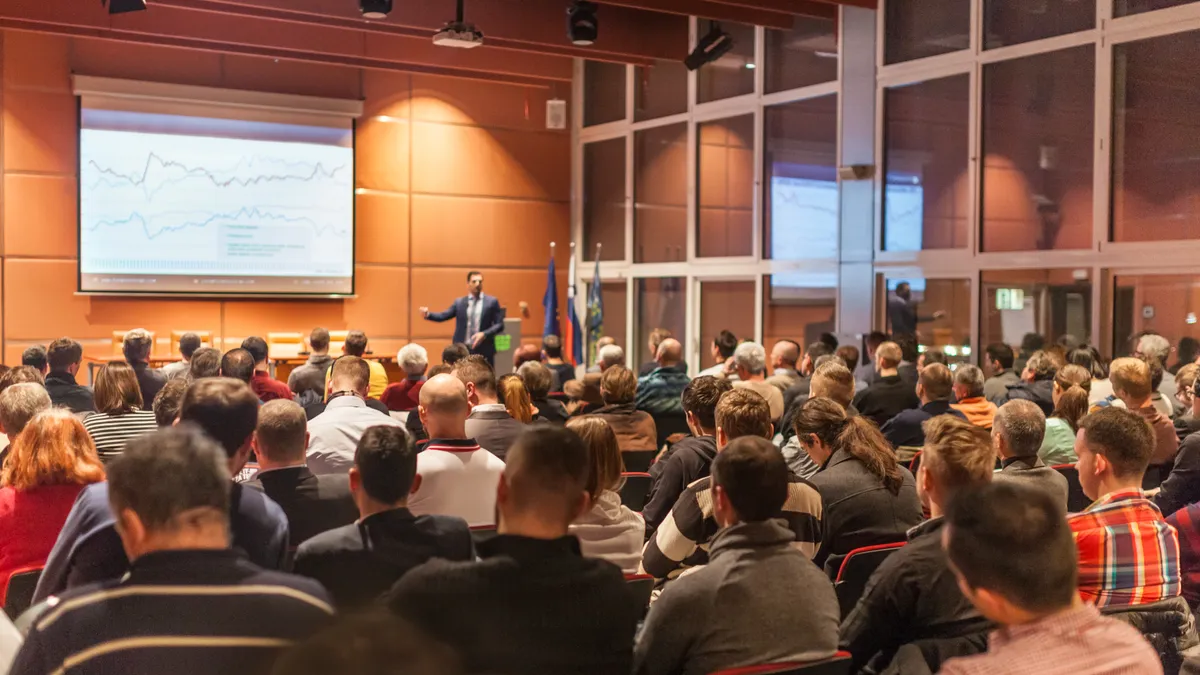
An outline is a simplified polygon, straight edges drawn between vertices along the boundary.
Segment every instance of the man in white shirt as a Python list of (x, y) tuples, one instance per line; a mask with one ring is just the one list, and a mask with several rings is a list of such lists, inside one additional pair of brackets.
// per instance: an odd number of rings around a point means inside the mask
[(369, 391), (371, 371), (368, 362), (356, 356), (344, 356), (335, 361), (332, 371), (328, 401), (325, 410), (310, 421), (308, 427), (310, 437), (307, 452), (308, 468), (316, 475), (347, 472), (353, 466), (355, 451), (359, 440), (367, 428), (380, 425), (403, 426), (399, 421), (367, 406), (366, 399)]
[(734, 367), (739, 379), (733, 383), (735, 387), (746, 388), (762, 396), (768, 402), (772, 420), (779, 421), (785, 411), (783, 394), (778, 388), (766, 381), (766, 354), (763, 346), (754, 342), (744, 342), (737, 346), (733, 357), (734, 361)]
[(442, 374), (428, 380), (420, 391), (417, 413), (431, 438), (417, 458), (417, 473), (421, 479), (420, 488), (409, 499), (408, 508), (415, 515), (440, 515), (455, 516), (465, 519), (470, 526), (495, 525), (496, 487), (506, 465), (498, 457), (480, 447), (474, 439), (468, 438), (465, 430), (470, 408), (466, 386), (454, 375)]

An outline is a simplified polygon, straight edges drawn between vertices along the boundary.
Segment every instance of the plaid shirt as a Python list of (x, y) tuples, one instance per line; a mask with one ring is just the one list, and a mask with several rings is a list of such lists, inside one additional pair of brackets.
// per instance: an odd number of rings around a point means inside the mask
[(1160, 675), (1163, 671), (1158, 656), (1141, 634), (1128, 625), (1117, 620), (1101, 616), (1096, 608), (1086, 606), (1071, 608), (1026, 624), (1006, 627), (991, 633), (987, 654), (951, 659), (939, 670), (939, 675), (1085, 675), (1102, 673), (1106, 675)]
[(1082, 512), (1069, 517), (1068, 522), (1074, 535), (1079, 557), (1079, 590), (1083, 600), (1101, 607), (1145, 604), (1180, 595), (1179, 546), (1175, 530), (1167, 524), (1158, 508), (1147, 498), (1142, 490), (1123, 490), (1103, 496)]
[(1167, 517), (1166, 522), (1177, 531), (1179, 543), (1183, 594), (1189, 605), (1193, 607), (1200, 603), (1200, 502), (1179, 510)]

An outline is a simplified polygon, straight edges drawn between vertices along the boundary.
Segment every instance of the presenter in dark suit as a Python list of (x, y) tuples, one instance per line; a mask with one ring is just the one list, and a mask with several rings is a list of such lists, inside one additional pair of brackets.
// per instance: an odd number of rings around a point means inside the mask
[(466, 344), (474, 354), (480, 354), (494, 365), (495, 349), (495, 338), (504, 328), (505, 312), (495, 297), (487, 295), (482, 292), (484, 277), (479, 271), (470, 271), (468, 275), (468, 295), (455, 300), (453, 304), (444, 312), (430, 312), (428, 307), (421, 307), (420, 311), (425, 319), (435, 322), (443, 322), (452, 318), (456, 319), (453, 342)]

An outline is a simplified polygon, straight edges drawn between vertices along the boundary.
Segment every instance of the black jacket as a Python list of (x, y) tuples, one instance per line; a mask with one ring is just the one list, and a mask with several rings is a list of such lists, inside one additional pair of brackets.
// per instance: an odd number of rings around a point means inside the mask
[[(94, 412), (96, 410), (94, 402), (93, 392), (90, 387), (77, 384), (74, 375), (66, 372), (50, 372), (45, 379), (45, 387), (54, 406), (63, 407), (74, 413)], [(145, 407), (149, 408), (152, 401), (146, 403)]]
[(717, 452), (715, 437), (687, 437), (674, 445), (666, 459), (655, 463), (652, 467), (652, 474), (658, 474), (653, 483), (642, 512), (646, 525), (646, 538), (652, 537), (658, 526), (671, 511), (679, 497), (690, 484), (709, 475), (712, 462)]
[(247, 482), (245, 486), (262, 491), (282, 508), (287, 517), (289, 528), (289, 541), (295, 546), (320, 533), (352, 523), (357, 519), (359, 514), (351, 493), (348, 474), (314, 475), (306, 465), (260, 472), (253, 480)]
[(881, 426), (904, 410), (920, 408), (921, 403), (915, 392), (915, 387), (898, 375), (880, 376), (864, 390), (856, 394), (852, 404), (861, 414)]
[(310, 539), (300, 546), (294, 564), (294, 573), (317, 580), (332, 594), (336, 606), (342, 611), (364, 607), (380, 597), (410, 570), (433, 558), (467, 562), (475, 557), (472, 540), (466, 521), (455, 517), (431, 515), (415, 516), (405, 507), (373, 514), (361, 521), (324, 532)]
[(853, 658), (853, 672), (859, 672), (867, 663), (872, 663), (872, 672), (881, 672), (902, 645), (922, 641), (959, 638), (969, 635), (985, 634), (991, 626), (961, 593), (942, 549), (941, 532), (944, 521), (939, 518), (927, 521), (909, 531), (907, 544), (887, 558), (871, 577), (862, 597), (855, 608), (842, 624), (840, 648), (851, 653)]
[(1173, 422), (1178, 440), (1182, 444), (1187, 437), (1193, 433), (1200, 431), (1200, 420), (1189, 412), (1176, 417)]
[(1037, 404), (1047, 416), (1052, 415), (1054, 408), (1054, 404), (1052, 396), (1053, 390), (1053, 379), (1047, 379), (1030, 382), (1022, 381), (1007, 387), (1008, 393), (1007, 400), (1029, 400)]
[(630, 591), (619, 568), (609, 562), (581, 557), (578, 539), (568, 536), (549, 541), (501, 534), (479, 545), (480, 562), (431, 561), (407, 573), (390, 591), (389, 607), (457, 651), (466, 672), (500, 675), (611, 675), (631, 672), (635, 629), (643, 609)]
[(1160, 491), (1152, 498), (1154, 502), (1166, 517), (1187, 506), (1200, 500), (1200, 433), (1193, 433), (1185, 438), (1176, 455), (1170, 473), (1160, 487)]
[(904, 410), (882, 425), (881, 431), (894, 448), (905, 446), (911, 447), (924, 445), (925, 434), (922, 426), (924, 422), (936, 416), (948, 414), (966, 420), (965, 416), (960, 412), (950, 407), (949, 401), (932, 401), (916, 409)]
[(921, 522), (923, 514), (912, 474), (904, 466), (898, 467), (902, 477), (902, 484), (898, 494), (892, 494), (878, 477), (859, 460), (842, 449), (833, 454), (824, 466), (809, 480), (820, 492), (823, 505), (821, 546), (813, 562), (822, 567), (830, 556), (842, 556), (856, 548), (872, 545), (903, 541), (908, 530)]
[(539, 411), (536, 419), (559, 425), (564, 425), (570, 416), (565, 407), (560, 401), (547, 398), (540, 398), (538, 399), (533, 399), (532, 403)]
[(145, 362), (129, 362), (135, 373), (143, 401), (143, 409), (150, 409), (153, 401), (158, 392), (167, 383), (167, 377), (161, 371), (152, 368)]

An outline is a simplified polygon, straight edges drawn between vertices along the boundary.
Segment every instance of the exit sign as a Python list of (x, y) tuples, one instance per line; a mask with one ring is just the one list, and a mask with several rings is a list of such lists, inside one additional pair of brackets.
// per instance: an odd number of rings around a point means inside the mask
[(996, 310), (1023, 310), (1025, 306), (1025, 294), (1023, 289), (1017, 288), (1008, 289), (1002, 288), (996, 290)]

